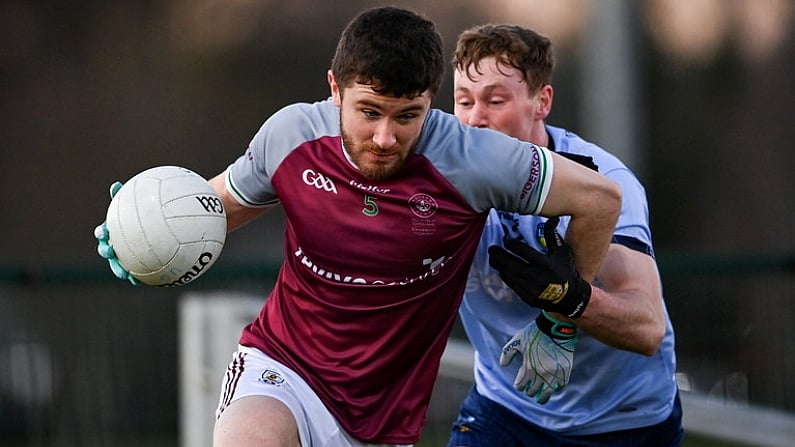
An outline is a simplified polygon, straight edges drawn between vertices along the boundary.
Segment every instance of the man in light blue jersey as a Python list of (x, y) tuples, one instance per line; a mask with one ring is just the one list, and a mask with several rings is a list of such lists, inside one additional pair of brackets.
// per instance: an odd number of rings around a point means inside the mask
[(675, 378), (674, 333), (665, 307), (653, 251), (645, 190), (630, 170), (612, 154), (566, 130), (544, 123), (552, 107), (554, 59), (550, 41), (532, 30), (512, 25), (483, 25), (466, 30), (459, 36), (453, 59), (455, 116), (463, 123), (476, 127), (488, 127), (547, 148), (592, 167), (621, 185), (623, 194), (622, 208), (609, 250), (592, 284), (590, 299), (576, 319), (537, 308), (549, 278), (557, 277), (558, 257), (567, 249), (557, 232), (565, 233), (569, 218), (552, 219), (491, 210), (469, 277), (460, 317), (475, 350), (475, 384), (461, 407), (450, 436), (448, 447), (629, 446), (679, 446), (682, 439), (681, 410)]

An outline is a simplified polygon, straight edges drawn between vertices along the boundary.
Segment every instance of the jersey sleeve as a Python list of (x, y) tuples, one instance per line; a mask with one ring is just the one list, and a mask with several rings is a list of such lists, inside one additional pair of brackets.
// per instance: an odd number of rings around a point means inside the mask
[(339, 125), (338, 113), (330, 100), (312, 104), (302, 103), (290, 105), (276, 112), (262, 125), (251, 141), (245, 153), (232, 163), (226, 173), (226, 186), (239, 203), (248, 207), (269, 207), (279, 203), (279, 198), (271, 182), (273, 174), (287, 155), (294, 149), (303, 143), (324, 135), (338, 134)]
[(604, 173), (607, 177), (619, 184), (622, 190), (622, 206), (614, 234), (615, 241), (634, 249), (649, 254), (653, 253), (650, 227), (648, 205), (645, 190), (633, 173), (626, 168), (620, 168)]
[(454, 116), (437, 111), (430, 119), (425, 134), (433, 137), (420, 143), (420, 153), (432, 159), (433, 163), (464, 197), (477, 212), (485, 212), (492, 208), (524, 214), (539, 214), (548, 195), (554, 170), (553, 159), (549, 150), (505, 135), (495, 130), (472, 127), (460, 124)]

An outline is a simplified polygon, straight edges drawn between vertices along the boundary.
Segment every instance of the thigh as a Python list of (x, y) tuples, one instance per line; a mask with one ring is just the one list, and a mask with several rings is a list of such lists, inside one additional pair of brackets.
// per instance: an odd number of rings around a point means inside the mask
[[(232, 433), (238, 431), (256, 439), (264, 430), (276, 440), (284, 440), (285, 444), (273, 444), (289, 446), (294, 434), (300, 443), (293, 445), (307, 447), (351, 447), (351, 443), (345, 438), (343, 430), (310, 386), (295, 372), (258, 350), (241, 346), (233, 356), (222, 382), (220, 399), (217, 411), (216, 438), (219, 442), (237, 435)], [(218, 445), (248, 445), (227, 443)]]
[(279, 447), (300, 447), (299, 435), (295, 419), (291, 411), (285, 404), (274, 398), (265, 396), (247, 396), (234, 401), (226, 407), (217, 420), (214, 432), (213, 447), (239, 447), (244, 446)]

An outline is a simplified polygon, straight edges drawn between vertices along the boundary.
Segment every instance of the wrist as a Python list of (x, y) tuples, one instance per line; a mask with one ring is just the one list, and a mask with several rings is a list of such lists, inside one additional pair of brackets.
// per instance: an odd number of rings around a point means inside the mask
[(577, 329), (576, 324), (558, 318), (554, 316), (549, 312), (542, 310), (536, 319), (536, 325), (541, 332), (555, 339), (570, 339), (576, 337)]
[(590, 284), (582, 278), (578, 278), (576, 282), (577, 286), (577, 291), (573, 294), (578, 299), (572, 303), (571, 309), (561, 313), (568, 317), (568, 318), (575, 319), (579, 318), (584, 312), (588, 304), (589, 304), (592, 292), (592, 288)]

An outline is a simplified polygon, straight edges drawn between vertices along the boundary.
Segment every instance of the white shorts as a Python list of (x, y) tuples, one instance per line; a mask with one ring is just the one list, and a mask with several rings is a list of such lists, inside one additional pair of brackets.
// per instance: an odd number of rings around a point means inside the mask
[(222, 384), (219, 405), (216, 411), (216, 419), (234, 401), (247, 396), (267, 396), (278, 400), (288, 407), (296, 421), (302, 447), (412, 447), (383, 444), (366, 444), (353, 439), (339, 424), (309, 385), (294, 371), (255, 348), (239, 346), (227, 368)]

